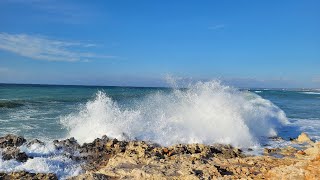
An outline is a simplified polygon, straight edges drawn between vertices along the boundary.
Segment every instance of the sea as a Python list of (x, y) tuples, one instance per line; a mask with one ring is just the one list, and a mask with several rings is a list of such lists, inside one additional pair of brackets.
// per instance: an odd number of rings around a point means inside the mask
[[(161, 88), (137, 87), (83, 86), (55, 85), (0, 84), (0, 137), (10, 133), (23, 136), (27, 139), (38, 139), (47, 143), (46, 145), (20, 146), (21, 150), (34, 157), (23, 163), (14, 160), (2, 161), (0, 152), (0, 172), (24, 171), (49, 173), (56, 173), (61, 180), (82, 173), (81, 164), (66, 157), (63, 152), (56, 150), (52, 142), (53, 140), (74, 137), (80, 144), (91, 141), (104, 135), (121, 140), (142, 140), (157, 143), (164, 146), (168, 146), (180, 143), (202, 143), (207, 144), (222, 143), (245, 149), (254, 149), (254, 153), (261, 154), (263, 147), (274, 147), (291, 145), (290, 138), (296, 138), (301, 132), (305, 132), (315, 141), (320, 141), (320, 89), (276, 89), (250, 88), (242, 89), (225, 85), (218, 80), (192, 83), (182, 88), (178, 87)], [(274, 141), (271, 137), (283, 137), (281, 141)]]

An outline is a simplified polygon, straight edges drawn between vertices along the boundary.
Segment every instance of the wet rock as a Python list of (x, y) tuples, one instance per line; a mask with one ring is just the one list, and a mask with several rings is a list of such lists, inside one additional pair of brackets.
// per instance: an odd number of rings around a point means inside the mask
[(72, 137), (73, 138), (71, 138), (64, 140), (59, 141), (57, 140), (53, 141), (53, 142), (57, 149), (63, 149), (68, 152), (72, 152), (77, 151), (80, 147), (80, 146), (76, 140), (76, 139)]
[[(320, 143), (316, 143), (308, 144), (308, 149), (297, 149), (292, 147), (276, 148), (265, 148), (265, 153), (269, 156), (245, 156), (241, 150), (230, 145), (214, 144), (215, 145), (193, 144), (180, 144), (167, 147), (163, 147), (159, 145), (143, 141), (121, 141), (105, 137), (95, 139), (93, 142), (79, 145), (74, 138), (53, 142), (58, 149), (64, 149), (65, 155), (66, 156), (83, 163), (83, 170), (87, 173), (69, 179), (174, 179), (282, 179), (294, 179), (298, 178), (305, 179), (320, 179), (319, 175), (320, 157)], [(0, 173), (0, 179), (58, 179), (54, 174), (43, 174), (39, 173), (35, 174), (26, 172), (18, 172), (16, 173)], [(23, 162), (28, 158), (23, 155), (19, 155), (20, 151), (15, 145), (19, 144), (10, 137), (8, 144), (7, 140), (1, 142), (6, 145), (2, 150), (5, 159), (16, 159)], [(27, 146), (34, 144), (43, 144), (38, 139), (28, 142)], [(272, 154), (281, 155), (276, 158)]]
[(281, 137), (277, 136), (274, 136), (267, 138), (274, 141), (281, 141), (285, 140)]
[(45, 143), (37, 139), (34, 139), (32, 140), (27, 143), (27, 147), (30, 147), (35, 144), (44, 145), (45, 145)]
[(51, 173), (46, 174), (42, 173), (31, 173), (23, 171), (19, 172), (3, 173), (0, 173), (0, 179), (3, 180), (37, 180), (58, 180), (57, 176), (55, 174)]
[(20, 150), (18, 148), (14, 147), (8, 147), (4, 149), (3, 150), (2, 155), (2, 159), (5, 160), (9, 160), (14, 159), (20, 162), (26, 162), (28, 159), (29, 158), (25, 152), (20, 152)]
[(282, 150), (279, 148), (264, 148), (264, 154), (269, 155), (267, 154), (272, 154), (280, 152)]
[(13, 135), (11, 134), (9, 134), (3, 137), (0, 137), (0, 148), (11, 147), (18, 147), (25, 143), (26, 141), (27, 140), (23, 138), (25, 137)]

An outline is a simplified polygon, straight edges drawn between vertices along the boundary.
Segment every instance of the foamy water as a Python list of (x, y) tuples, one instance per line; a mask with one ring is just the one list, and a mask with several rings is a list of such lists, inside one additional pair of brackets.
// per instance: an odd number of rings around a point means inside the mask
[[(25, 170), (30, 172), (55, 173), (62, 179), (82, 173), (81, 164), (72, 160), (64, 155), (65, 152), (56, 150), (52, 143), (53, 139), (63, 139), (74, 136), (80, 143), (89, 142), (104, 135), (120, 139), (136, 139), (155, 142), (166, 146), (179, 143), (224, 143), (245, 148), (251, 147), (255, 149), (254, 153), (259, 154), (264, 147), (275, 147), (291, 145), (289, 138), (294, 138), (303, 131), (308, 133), (315, 140), (320, 140), (320, 104), (318, 90), (282, 90), (262, 89), (247, 91), (238, 90), (224, 85), (217, 81), (198, 82), (185, 89), (110, 87), (41, 86), (21, 85), (0, 85), (0, 104), (12, 107), (8, 108), (0, 107), (0, 135), (12, 133), (24, 136), (28, 139), (37, 138), (48, 143), (44, 145), (33, 145), (29, 147), (23, 145), (20, 149), (34, 158), (22, 163), (14, 160), (4, 161), (0, 158), (0, 172), (8, 172)], [(266, 137), (277, 135), (284, 137), (284, 141), (272, 141)]]
[(0, 153), (0, 172), (7, 172), (26, 171), (34, 173), (55, 173), (59, 179), (65, 179), (71, 176), (75, 176), (83, 172), (81, 168), (81, 164), (72, 160), (64, 155), (64, 153), (60, 150), (56, 150), (56, 149), (52, 142), (49, 142), (44, 145), (36, 144), (31, 145), (33, 146), (28, 147), (24, 145), (18, 148), (29, 156), (34, 157), (29, 159), (25, 162), (19, 162), (13, 159), (8, 161), (3, 161), (1, 155), (1, 150)]
[(320, 95), (320, 92), (316, 91), (317, 92), (311, 92), (313, 91), (309, 92), (300, 92), (304, 94), (316, 95)]
[(289, 123), (283, 111), (269, 101), (264, 99), (257, 95), (247, 91), (243, 92), (228, 86), (221, 85), (219, 81), (212, 81), (210, 82), (199, 82), (185, 90), (181, 90), (177, 89), (170, 93), (157, 93), (150, 95), (137, 103), (130, 108), (123, 109), (115, 102), (103, 92), (99, 91), (94, 100), (88, 102), (81, 107), (79, 111), (62, 118), (61, 122), (69, 131), (69, 136), (74, 137), (81, 143), (88, 142), (104, 135), (120, 139), (124, 139), (123, 133), (131, 139), (136, 139), (155, 142), (164, 145), (171, 145), (179, 143), (203, 143), (207, 144), (216, 143), (222, 143), (231, 144), (240, 147), (249, 147), (259, 145), (259, 138), (269, 136), (277, 136), (276, 128)]

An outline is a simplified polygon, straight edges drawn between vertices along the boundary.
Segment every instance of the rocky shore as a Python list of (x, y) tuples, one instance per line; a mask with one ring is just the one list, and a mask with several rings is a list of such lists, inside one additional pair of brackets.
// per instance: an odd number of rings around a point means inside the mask
[[(59, 141), (57, 140), (53, 141), (55, 148), (64, 152), (66, 156), (74, 160), (82, 163), (83, 174), (68, 178), (73, 180), (86, 179), (320, 179), (320, 143), (311, 141), (307, 134), (303, 133), (296, 139), (292, 139), (292, 144), (302, 144), (297, 148), (291, 147), (264, 149), (264, 155), (258, 156), (253, 156), (245, 155), (241, 149), (235, 148), (229, 145), (216, 144), (212, 145), (194, 144), (180, 144), (168, 147), (164, 147), (154, 144), (142, 141), (119, 141), (116, 139), (111, 139), (105, 136), (97, 139), (92, 142), (81, 145), (73, 138)], [(0, 147), (1, 157), (3, 161), (15, 159), (15, 161), (24, 162), (33, 157), (22, 151), (18, 148), (22, 145), (30, 146), (34, 144), (44, 145), (45, 143), (38, 140), (27, 141), (24, 137), (12, 135), (7, 135), (0, 138)], [(0, 179), (48, 179), (53, 180), (59, 178), (54, 174), (33, 173), (21, 171), (19, 172), (0, 172)]]

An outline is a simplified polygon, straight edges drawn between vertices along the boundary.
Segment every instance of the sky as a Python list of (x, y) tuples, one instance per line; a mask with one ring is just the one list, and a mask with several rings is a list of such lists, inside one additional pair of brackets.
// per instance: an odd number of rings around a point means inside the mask
[(237, 87), (302, 88), (320, 88), (320, 0), (226, 0), (222, 1), (214, 0), (207, 1), (185, 0), (107, 0), (103, 1), (93, 0), (89, 1), (79, 0), (0, 0), (0, 83), (68, 84), (91, 85), (144, 86), (165, 86), (165, 77), (170, 76), (194, 81), (218, 79)]

